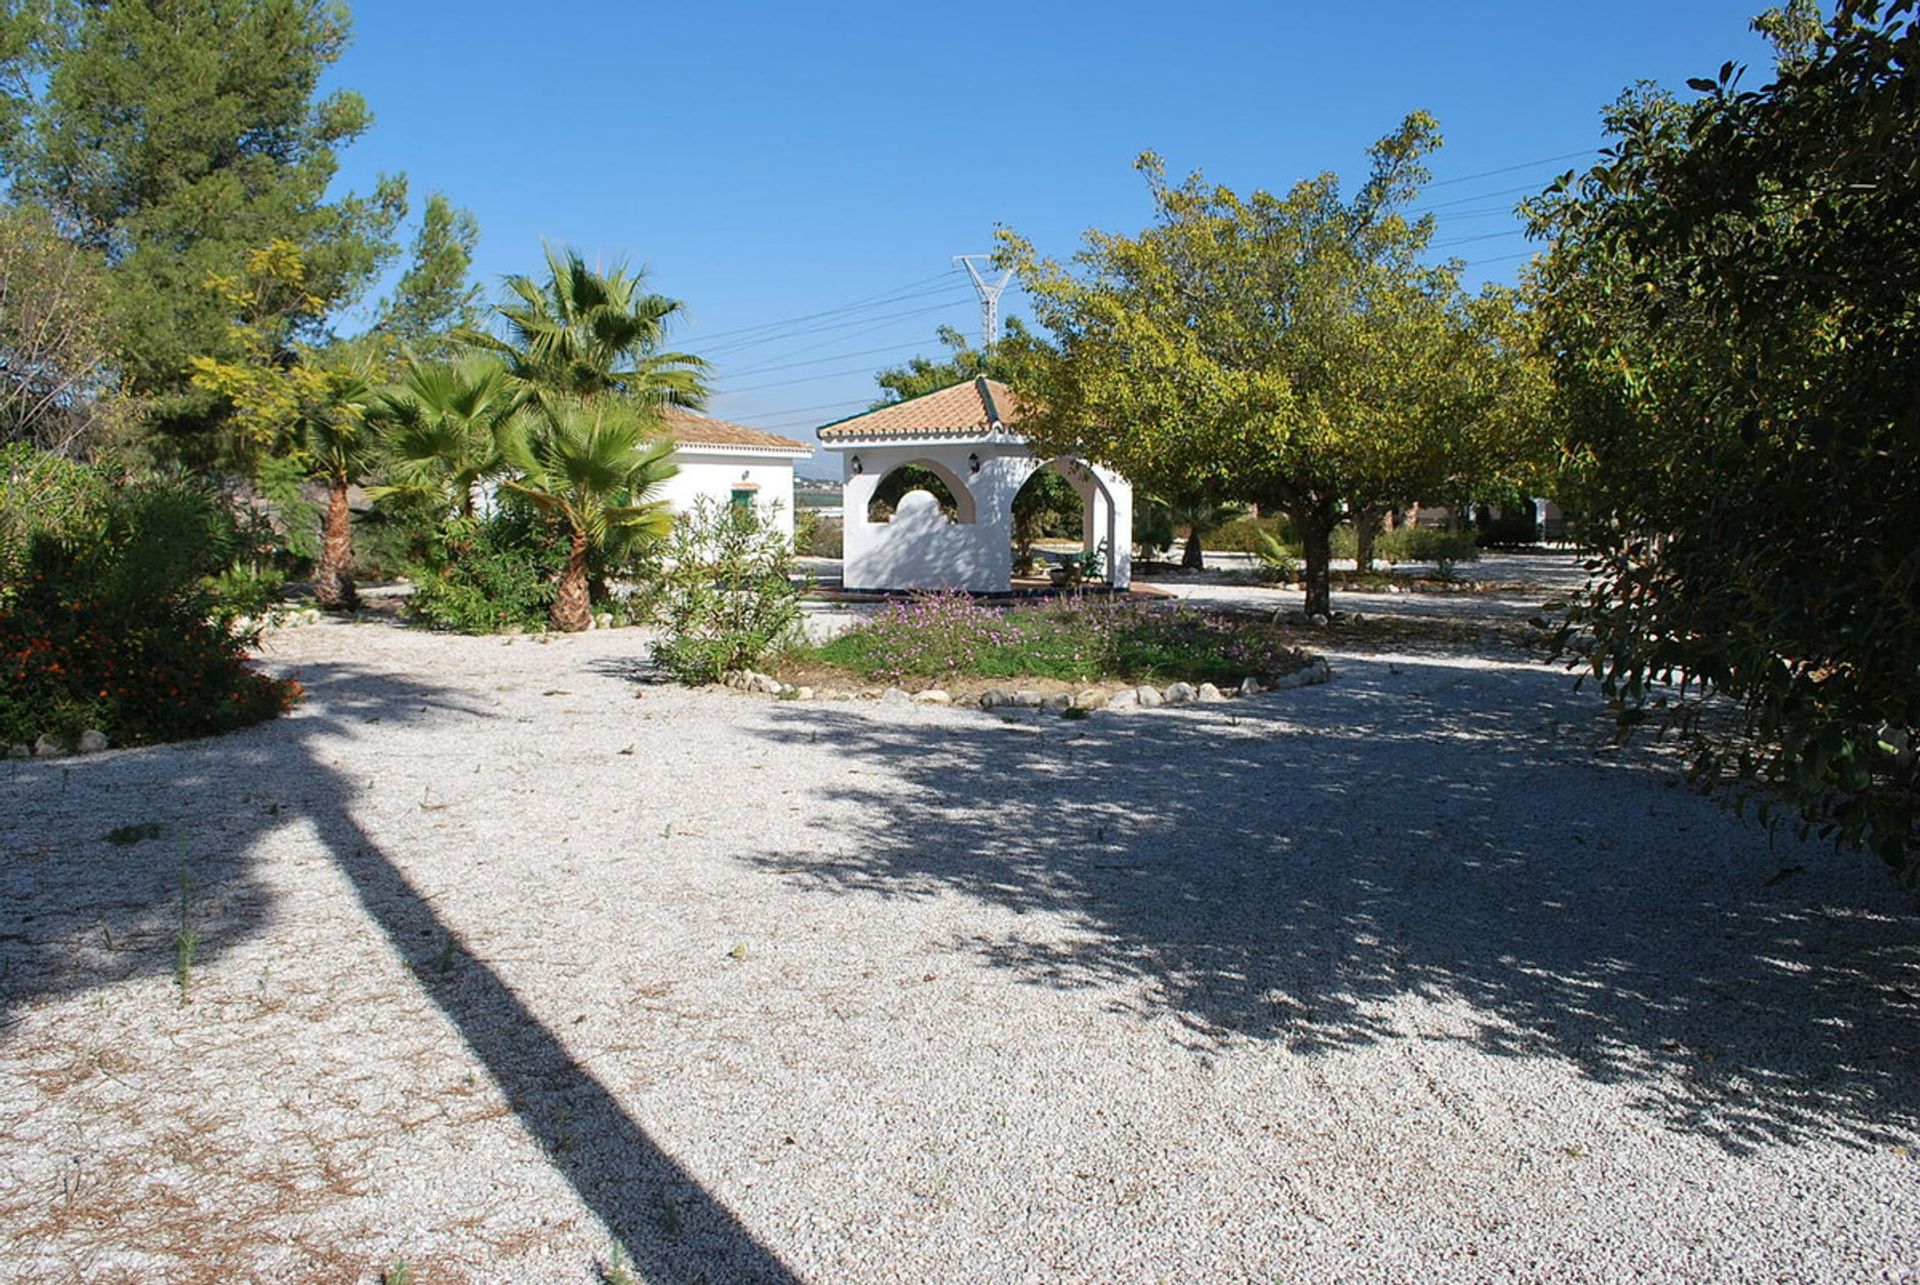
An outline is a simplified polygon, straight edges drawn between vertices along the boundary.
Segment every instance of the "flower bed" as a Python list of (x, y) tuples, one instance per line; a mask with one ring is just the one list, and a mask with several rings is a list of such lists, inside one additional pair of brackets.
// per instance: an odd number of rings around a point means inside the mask
[(958, 680), (1029, 678), (1076, 684), (1112, 680), (1239, 684), (1244, 677), (1283, 675), (1310, 663), (1283, 627), (1262, 618), (1203, 611), (1187, 606), (1098, 597), (1070, 597), (1032, 606), (985, 603), (958, 592), (936, 592), (885, 605), (871, 620), (824, 644), (794, 655), (795, 666), (828, 667), (875, 684), (949, 685)]

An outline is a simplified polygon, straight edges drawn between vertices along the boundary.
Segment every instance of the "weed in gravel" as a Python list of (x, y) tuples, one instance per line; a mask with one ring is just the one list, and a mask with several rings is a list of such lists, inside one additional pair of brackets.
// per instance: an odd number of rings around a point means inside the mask
[(404, 1258), (396, 1261), (381, 1274), (382, 1285), (413, 1285), (414, 1279), (412, 1268)]
[(451, 973), (454, 967), (456, 946), (453, 936), (449, 933), (445, 939), (442, 951), (436, 965), (438, 972), (443, 976)]
[(190, 1002), (191, 972), (201, 935), (199, 931), (190, 927), (189, 919), (191, 890), (191, 875), (183, 864), (179, 874), (179, 922), (175, 937), (175, 979), (180, 989), (180, 1002), (183, 1007)]
[(116, 846), (130, 846), (145, 840), (158, 838), (163, 833), (163, 828), (158, 822), (145, 822), (119, 826), (108, 831), (104, 837), (110, 843)]
[(623, 1246), (617, 1241), (612, 1241), (604, 1263), (597, 1265), (602, 1285), (638, 1285), (638, 1278), (634, 1273)]

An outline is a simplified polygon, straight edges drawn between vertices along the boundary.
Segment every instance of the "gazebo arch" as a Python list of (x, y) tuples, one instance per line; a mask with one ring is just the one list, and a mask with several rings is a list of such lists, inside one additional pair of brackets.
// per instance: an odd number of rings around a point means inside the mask
[[(1125, 479), (1111, 470), (1075, 457), (1036, 458), (1016, 428), (1025, 408), (1008, 387), (985, 376), (823, 427), (818, 433), (823, 447), (841, 454), (844, 485), (844, 585), (852, 590), (953, 589), (1002, 594), (1012, 590), (1012, 503), (1021, 486), (1040, 468), (1056, 465), (1086, 501), (1085, 548), (1106, 547), (1106, 572), (1116, 589), (1130, 584), (1132, 489)], [(930, 468), (951, 488), (957, 504), (972, 520), (949, 523), (931, 503), (903, 503), (891, 522), (868, 522), (866, 509), (881, 478), (908, 463)]]
[(886, 477), (905, 468), (915, 467), (924, 469), (936, 475), (947, 488), (953, 498), (955, 509), (954, 522), (971, 525), (976, 521), (977, 507), (974, 497), (965, 480), (947, 463), (931, 455), (926, 455), (892, 464), (873, 480), (873, 489), (877, 490)]

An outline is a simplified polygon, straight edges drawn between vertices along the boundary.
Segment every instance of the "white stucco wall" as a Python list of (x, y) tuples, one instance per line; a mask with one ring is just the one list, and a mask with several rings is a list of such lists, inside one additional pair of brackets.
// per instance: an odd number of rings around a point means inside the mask
[(661, 494), (677, 514), (690, 511), (698, 498), (704, 495), (720, 506), (730, 503), (733, 490), (743, 487), (755, 488), (755, 506), (773, 521), (790, 541), (794, 532), (793, 457), (768, 453), (731, 452), (724, 449), (681, 445), (672, 458), (680, 471), (662, 485)]
[[(844, 585), (855, 590), (954, 588), (987, 593), (1007, 592), (1011, 586), (1012, 501), (1028, 477), (1047, 462), (1035, 459), (1018, 439), (842, 447), (845, 526)], [(1061, 470), (1087, 503), (1088, 546), (1107, 542), (1109, 579), (1119, 589), (1130, 583), (1132, 493), (1129, 483), (1109, 470), (1063, 460)], [(891, 471), (908, 463), (930, 468), (941, 475), (959, 503), (961, 521), (949, 521), (926, 499), (903, 503), (891, 522), (868, 522), (868, 506), (880, 481)]]

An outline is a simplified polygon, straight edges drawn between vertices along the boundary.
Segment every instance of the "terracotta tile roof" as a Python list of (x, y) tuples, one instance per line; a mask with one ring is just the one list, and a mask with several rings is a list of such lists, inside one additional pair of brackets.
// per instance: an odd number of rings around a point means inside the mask
[(1025, 406), (1007, 385), (984, 376), (838, 421), (817, 430), (822, 442), (939, 436), (968, 437), (988, 435), (996, 425), (1009, 429), (1025, 415)]
[(703, 415), (674, 406), (663, 406), (661, 412), (665, 433), (680, 444), (704, 446), (731, 446), (811, 452), (813, 448), (802, 442)]

